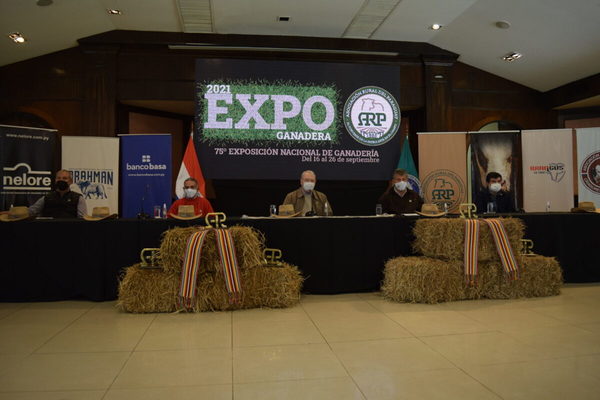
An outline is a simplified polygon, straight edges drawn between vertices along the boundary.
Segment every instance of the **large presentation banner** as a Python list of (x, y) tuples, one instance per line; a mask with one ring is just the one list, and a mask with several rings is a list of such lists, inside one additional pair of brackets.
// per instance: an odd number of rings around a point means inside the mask
[(118, 172), (119, 162), (119, 139), (106, 137), (62, 136), (62, 168), (71, 171), (73, 175), (73, 181), (79, 188), (86, 202), (88, 213), (92, 213), (93, 208), (105, 206), (109, 207), (111, 213), (119, 213), (119, 176)]
[(449, 212), (458, 214), (460, 204), (467, 202), (467, 181), (466, 158), (467, 151), (466, 144), (466, 133), (434, 133), (418, 133), (419, 147), (419, 175), (421, 179), (421, 190), (426, 203), (436, 203), (441, 210), (446, 203)]
[(576, 130), (577, 149), (578, 159), (578, 175), (579, 179), (578, 190), (578, 196), (579, 202), (595, 202), (596, 208), (600, 208), (600, 128), (583, 128)]
[(521, 169), (522, 168), (520, 131), (505, 131), (489, 132), (481, 131), (479, 132), (469, 132), (469, 137), (471, 156), (470, 162), (471, 178), (471, 188), (473, 200), (475, 199), (478, 192), (484, 190), (488, 190), (486, 180), (487, 174), (491, 172), (499, 173), (502, 177), (502, 188), (507, 192), (510, 197), (515, 209), (519, 208), (518, 202), (522, 176)]
[(320, 179), (339, 180), (387, 180), (398, 162), (400, 143), (398, 132), (401, 118), (399, 104), (400, 71), (398, 66), (342, 63), (220, 59), (198, 59), (196, 63), (196, 133), (194, 137), (202, 168), (207, 178), (218, 179), (298, 179), (301, 171), (312, 168)]
[(532, 130), (522, 131), (521, 135), (523, 162), (523, 192), (524, 208), (526, 212), (564, 211), (568, 213), (573, 206), (574, 193), (573, 186), (573, 146), (572, 142), (573, 134), (572, 129), (555, 129), (553, 130)]
[(55, 146), (56, 136), (56, 130), (0, 125), (0, 163), (1, 167), (0, 210), (8, 210), (11, 205), (20, 206), (28, 206), (32, 204), (40, 197), (52, 190)]
[(133, 218), (143, 212), (151, 216), (155, 205), (161, 207), (164, 203), (168, 208), (171, 203), (171, 181), (172, 171), (171, 148), (171, 134), (157, 134), (137, 135), (131, 134), (129, 135), (120, 135), (121, 153), (122, 217), (127, 218)]

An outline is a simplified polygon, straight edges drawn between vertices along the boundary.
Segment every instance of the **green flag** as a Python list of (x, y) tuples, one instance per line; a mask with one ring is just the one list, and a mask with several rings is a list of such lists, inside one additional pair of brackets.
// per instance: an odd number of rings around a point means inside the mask
[(399, 169), (403, 169), (407, 171), (409, 176), (409, 182), (411, 189), (415, 191), (419, 194), (421, 194), (420, 182), (418, 178), (418, 174), (409, 145), (409, 140), (407, 135), (403, 144), (399, 161), (397, 167)]

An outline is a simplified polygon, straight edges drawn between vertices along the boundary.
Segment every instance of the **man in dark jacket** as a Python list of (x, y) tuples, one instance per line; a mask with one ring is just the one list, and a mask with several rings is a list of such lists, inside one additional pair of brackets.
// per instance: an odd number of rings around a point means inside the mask
[(407, 170), (401, 169), (394, 170), (390, 188), (379, 198), (378, 203), (382, 205), (382, 209), (384, 213), (392, 214), (413, 213), (417, 211), (420, 211), (423, 204), (422, 198), (414, 191), (409, 186)]
[(56, 218), (81, 218), (87, 214), (87, 207), (82, 195), (70, 190), (70, 186), (73, 182), (72, 175), (70, 171), (62, 169), (56, 172), (54, 190), (42, 197), (31, 206), (29, 208), (30, 215), (35, 216), (51, 217)]
[(489, 172), (486, 177), (487, 188), (485, 188), (478, 193), (475, 198), (475, 203), (478, 213), (492, 212), (505, 213), (516, 212), (514, 203), (509, 192), (503, 189), (503, 180), (501, 175), (496, 172)]

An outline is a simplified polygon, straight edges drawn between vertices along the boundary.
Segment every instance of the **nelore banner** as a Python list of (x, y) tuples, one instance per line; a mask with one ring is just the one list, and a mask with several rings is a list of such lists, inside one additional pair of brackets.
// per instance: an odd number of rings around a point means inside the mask
[(119, 160), (119, 138), (80, 136), (62, 136), (62, 168), (71, 171), (73, 176), (73, 181), (78, 187), (86, 202), (88, 213), (92, 213), (94, 207), (109, 207), (111, 213), (118, 213), (119, 178), (118, 174)]
[(308, 169), (314, 170), (319, 179), (340, 180), (388, 180), (397, 163), (400, 151), (400, 138), (397, 134), (401, 118), (399, 104), (400, 71), (398, 66), (339, 63), (218, 59), (198, 59), (196, 65), (196, 126), (195, 145), (206, 177), (216, 179), (297, 179), (301, 171)]
[(154, 206), (162, 207), (164, 203), (168, 208), (171, 203), (171, 179), (172, 173), (171, 150), (171, 134), (150, 134), (146, 135), (120, 135), (121, 153), (121, 170), (122, 200), (121, 215), (125, 218), (133, 218), (143, 212), (152, 216)]
[(0, 210), (6, 210), (12, 205), (29, 206), (52, 189), (56, 132), (55, 130), (0, 125), (0, 154), (1, 176), (0, 199)]

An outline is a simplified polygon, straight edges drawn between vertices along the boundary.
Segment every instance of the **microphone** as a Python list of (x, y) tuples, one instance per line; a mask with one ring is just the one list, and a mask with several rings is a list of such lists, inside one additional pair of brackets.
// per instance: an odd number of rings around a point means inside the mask
[(150, 217), (144, 210), (144, 206), (145, 198), (146, 198), (148, 194), (149, 184), (146, 184), (145, 191), (144, 195), (141, 198), (140, 211), (141, 212), (137, 214), (137, 218), (140, 219), (149, 219)]

